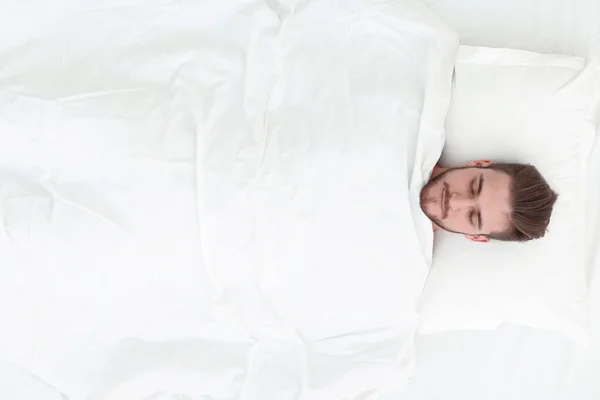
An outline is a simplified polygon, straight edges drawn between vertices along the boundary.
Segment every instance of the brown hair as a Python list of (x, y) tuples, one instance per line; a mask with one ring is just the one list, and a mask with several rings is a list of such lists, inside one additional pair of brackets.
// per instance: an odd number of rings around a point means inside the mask
[(544, 178), (534, 166), (526, 164), (501, 163), (493, 164), (486, 168), (505, 173), (511, 177), (511, 213), (509, 217), (512, 227), (503, 232), (490, 233), (489, 237), (496, 240), (524, 242), (534, 239), (542, 238), (546, 233), (554, 205), (558, 196), (550, 187)]

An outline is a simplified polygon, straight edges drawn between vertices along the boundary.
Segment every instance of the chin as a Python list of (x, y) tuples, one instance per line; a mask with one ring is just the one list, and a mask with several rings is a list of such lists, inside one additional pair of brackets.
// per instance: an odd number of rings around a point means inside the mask
[(439, 198), (442, 192), (435, 185), (431, 186), (429, 184), (421, 190), (420, 197), (420, 206), (423, 212), (430, 218), (434, 216), (435, 212), (439, 206)]

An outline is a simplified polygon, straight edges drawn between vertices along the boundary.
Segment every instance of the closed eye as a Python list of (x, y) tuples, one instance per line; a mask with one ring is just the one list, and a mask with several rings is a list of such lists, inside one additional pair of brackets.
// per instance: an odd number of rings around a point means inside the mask
[[(470, 184), (470, 191), (472, 196), (475, 197), (475, 195), (479, 196), (482, 191), (484, 179), (482, 174), (477, 178), (473, 179)], [(472, 226), (477, 227), (480, 231), (482, 228), (482, 224), (481, 213), (479, 209), (473, 209), (469, 214), (469, 221)]]
[[(478, 188), (477, 193), (478, 197), (481, 194), (483, 186), (484, 181), (483, 174), (480, 175), (480, 176)], [(482, 227), (482, 223), (481, 212), (479, 208), (477, 211), (477, 217), (478, 227), (481, 232)]]
[(481, 216), (481, 214), (479, 210), (473, 209), (469, 214), (469, 221), (472, 226), (477, 228), (480, 230), (482, 229)]
[(483, 187), (483, 183), (484, 179), (483, 178), (483, 174), (479, 175), (479, 179), (475, 178), (471, 181), (470, 186), (470, 192), (472, 196), (475, 196), (475, 194), (480, 195)]

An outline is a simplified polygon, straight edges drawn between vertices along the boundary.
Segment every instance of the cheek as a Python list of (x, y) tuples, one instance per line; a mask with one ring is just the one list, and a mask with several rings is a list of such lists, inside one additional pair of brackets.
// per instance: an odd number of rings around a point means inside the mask
[(439, 186), (440, 188), (439, 182), (435, 182), (427, 187), (425, 193), (426, 197), (430, 200), (436, 199), (435, 198), (436, 194), (439, 193)]
[(460, 231), (464, 231), (468, 226), (468, 224), (463, 214), (458, 213), (460, 214), (453, 214), (449, 215), (446, 221), (447, 224), (452, 226), (455, 230)]
[(466, 186), (467, 186), (468, 179), (463, 179), (460, 177), (453, 177), (455, 178), (449, 180), (448, 182), (451, 187), (453, 191), (463, 191)]
[(446, 224), (450, 225), (453, 227), (455, 227), (457, 222), (457, 219), (455, 215), (450, 215), (445, 219)]

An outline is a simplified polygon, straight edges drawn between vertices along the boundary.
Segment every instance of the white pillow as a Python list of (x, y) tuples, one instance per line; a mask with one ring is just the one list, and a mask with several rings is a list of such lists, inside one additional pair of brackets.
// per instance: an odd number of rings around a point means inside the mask
[(441, 162), (441, 166), (461, 166), (472, 160), (488, 159), (493, 161), (530, 163), (536, 166), (559, 196), (554, 209), (548, 232), (544, 238), (526, 243), (507, 243), (495, 241), (485, 244), (471, 242), (462, 236), (443, 232), (437, 234), (433, 265), (420, 304), (419, 332), (426, 333), (465, 329), (493, 329), (507, 322), (548, 329), (564, 333), (580, 343), (585, 343), (587, 319), (584, 249), (585, 245), (585, 163), (594, 137), (594, 128), (591, 119), (594, 91), (594, 76), (585, 66), (584, 60), (575, 57), (537, 54), (524, 51), (461, 46), (456, 64), (451, 105), (446, 123), (447, 141)]

